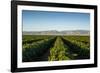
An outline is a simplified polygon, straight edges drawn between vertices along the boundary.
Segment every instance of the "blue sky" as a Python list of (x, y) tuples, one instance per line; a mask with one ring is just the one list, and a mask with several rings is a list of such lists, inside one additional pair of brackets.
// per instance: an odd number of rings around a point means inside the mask
[(83, 13), (67, 12), (54, 12), (48, 11), (50, 12), (46, 11), (37, 11), (23, 10), (22, 13), (22, 19), (23, 27), (23, 31), (39, 31), (54, 30), (60, 31), (67, 30), (89, 30), (90, 28), (90, 14), (88, 13)]

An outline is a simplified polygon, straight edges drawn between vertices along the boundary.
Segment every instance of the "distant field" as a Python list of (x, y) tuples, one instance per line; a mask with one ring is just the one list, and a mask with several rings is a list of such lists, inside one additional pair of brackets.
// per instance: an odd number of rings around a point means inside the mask
[(22, 53), (22, 61), (24, 62), (28, 62), (43, 61), (54, 61), (69, 60), (74, 60), (85, 59), (89, 59), (90, 57), (90, 36), (55, 36), (51, 35), (53, 36), (49, 35), (23, 35), (22, 48), (23, 46)]

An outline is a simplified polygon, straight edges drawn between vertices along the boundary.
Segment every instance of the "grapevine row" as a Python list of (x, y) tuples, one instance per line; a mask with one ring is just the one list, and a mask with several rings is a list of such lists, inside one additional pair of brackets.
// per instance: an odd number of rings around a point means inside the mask
[(41, 56), (50, 48), (54, 41), (55, 41), (56, 37), (52, 37), (54, 38), (46, 39), (42, 40), (32, 44), (28, 44), (23, 46), (23, 61), (25, 62), (26, 61), (30, 61), (28, 62), (32, 61), (36, 61), (39, 60), (40, 56)]
[(65, 47), (63, 42), (62, 41), (60, 37), (57, 37), (57, 38), (53, 47), (51, 48), (50, 49), (50, 56), (48, 57), (49, 61), (53, 61), (64, 60), (69, 60), (70, 59), (67, 54), (66, 52), (68, 52), (68, 48)]
[(80, 42), (76, 41), (77, 40), (73, 40), (66, 38), (62, 38), (63, 42), (70, 47), (70, 49), (72, 52), (77, 54), (76, 59), (86, 59), (90, 58), (90, 52), (89, 48)]

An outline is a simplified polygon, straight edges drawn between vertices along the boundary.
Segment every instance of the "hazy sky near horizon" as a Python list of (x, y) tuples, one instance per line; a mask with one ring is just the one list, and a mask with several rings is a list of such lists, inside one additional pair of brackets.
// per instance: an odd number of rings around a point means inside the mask
[(41, 11), (27, 10), (23, 10), (22, 13), (22, 17), (23, 31), (39, 31), (54, 30), (60, 31), (69, 30), (90, 30), (90, 14), (88, 13), (83, 13), (67, 12), (54, 12), (48, 11), (50, 12), (46, 11)]

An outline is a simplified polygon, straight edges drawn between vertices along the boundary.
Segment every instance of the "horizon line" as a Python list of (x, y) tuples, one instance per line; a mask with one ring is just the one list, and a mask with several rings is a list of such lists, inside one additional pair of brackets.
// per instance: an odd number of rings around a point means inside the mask
[[(66, 31), (91, 31), (89, 30), (40, 30), (37, 32), (42, 31), (59, 31), (57, 32)], [(31, 31), (30, 29), (29, 31)], [(25, 32), (24, 30), (23, 32)], [(33, 31), (33, 30), (32, 29), (32, 31)], [(36, 29), (36, 31), (37, 31), (37, 30)]]

